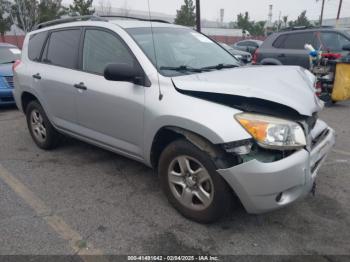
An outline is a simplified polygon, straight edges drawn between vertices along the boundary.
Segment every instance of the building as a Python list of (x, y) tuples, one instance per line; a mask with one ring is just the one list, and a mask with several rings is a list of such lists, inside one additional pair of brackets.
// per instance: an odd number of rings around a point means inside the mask
[[(350, 17), (343, 17), (345, 18), (340, 18), (338, 23), (338, 27), (341, 28), (350, 28)], [(322, 23), (323, 26), (336, 26), (336, 19), (324, 19)]]

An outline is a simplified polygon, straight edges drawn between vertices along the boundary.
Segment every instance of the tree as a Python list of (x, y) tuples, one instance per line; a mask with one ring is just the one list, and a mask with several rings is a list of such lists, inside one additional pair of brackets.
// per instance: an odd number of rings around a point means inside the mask
[(75, 12), (79, 13), (81, 16), (86, 15), (92, 15), (95, 11), (96, 10), (92, 9), (92, 4), (93, 0), (73, 0), (73, 5), (70, 5), (69, 10), (70, 8), (70, 12), (74, 13)]
[(285, 29), (286, 28), (288, 24), (288, 16), (284, 16), (283, 15), (282, 20), (284, 24)]
[(266, 21), (262, 21), (254, 22), (253, 20), (252, 28), (250, 32), (252, 36), (263, 36), (265, 33), (265, 29)]
[(0, 34), (2, 39), (4, 38), (5, 32), (10, 30), (12, 25), (9, 13), (9, 10), (5, 7), (9, 6), (9, 2), (5, 0), (0, 0)]
[(254, 21), (250, 21), (249, 14), (250, 13), (246, 12), (243, 14), (241, 13), (237, 15), (237, 21), (235, 25), (235, 28), (238, 28), (244, 30), (242, 31), (247, 31), (253, 36), (260, 36), (264, 35), (265, 31), (265, 26), (266, 22), (264, 21), (260, 21), (256, 22)]
[(181, 6), (180, 10), (177, 10), (177, 15), (175, 19), (175, 24), (177, 24), (187, 26), (195, 26), (196, 22), (195, 7), (193, 1), (194, 0), (184, 0), (184, 5)]
[(252, 28), (252, 22), (249, 21), (249, 14), (250, 13), (246, 12), (243, 14), (241, 13), (237, 15), (237, 20), (236, 27), (243, 30), (248, 31), (249, 31), (249, 33)]
[(14, 23), (26, 33), (32, 30), (37, 23), (38, 21), (38, 1), (36, 0), (14, 0), (14, 1), (11, 7), (11, 12), (13, 20)]
[(37, 18), (38, 23), (40, 23), (60, 18), (63, 15), (67, 13), (67, 8), (65, 8), (61, 5), (62, 0), (41, 0), (38, 6), (38, 20)]
[(311, 23), (308, 19), (306, 15), (306, 10), (304, 10), (298, 17), (295, 21), (290, 21), (289, 24), (290, 27), (303, 26), (304, 26), (308, 27), (312, 25)]
[(26, 33), (32, 30), (36, 24), (60, 18), (63, 14), (67, 13), (67, 9), (62, 6), (61, 1), (63, 0), (14, 0), (11, 5), (11, 9), (10, 14), (13, 22)]

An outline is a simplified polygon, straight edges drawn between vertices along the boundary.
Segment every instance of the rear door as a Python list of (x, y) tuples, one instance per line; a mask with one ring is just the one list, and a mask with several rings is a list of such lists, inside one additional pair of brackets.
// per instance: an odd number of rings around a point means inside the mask
[(34, 76), (37, 75), (40, 83), (40, 94), (43, 97), (54, 124), (59, 127), (71, 131), (77, 131), (76, 98), (76, 91), (74, 85), (79, 77), (80, 72), (77, 71), (78, 65), (78, 53), (80, 40), (82, 29), (78, 28), (67, 28), (54, 31), (51, 32), (42, 55), (41, 64)]
[(280, 37), (276, 39), (272, 46), (276, 47), (274, 57), (280, 61), (284, 65), (298, 65), (309, 69), (309, 60), (308, 51), (304, 49), (305, 44), (314, 44), (315, 36), (315, 32), (298, 32), (281, 35)]
[(115, 149), (130, 156), (141, 157), (143, 150), (143, 126), (144, 104), (144, 87), (133, 83), (127, 82), (109, 81), (104, 78), (103, 73), (106, 66), (110, 63), (120, 63), (130, 65), (138, 64), (136, 59), (122, 39), (114, 32), (101, 28), (86, 28), (80, 56), (80, 65), (82, 73), (75, 81), (84, 85), (85, 90), (79, 90), (77, 98), (78, 117), (81, 128), (81, 133), (85, 136), (102, 144)]

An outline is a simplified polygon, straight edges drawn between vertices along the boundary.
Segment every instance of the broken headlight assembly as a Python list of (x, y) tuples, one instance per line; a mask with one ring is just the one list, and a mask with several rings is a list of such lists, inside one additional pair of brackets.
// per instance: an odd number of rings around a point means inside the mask
[(269, 149), (282, 150), (295, 150), (304, 147), (306, 144), (306, 139), (304, 131), (302, 127), (296, 122), (274, 117), (250, 113), (241, 113), (236, 115), (235, 114), (235, 118), (242, 126), (254, 139), (261, 147)]

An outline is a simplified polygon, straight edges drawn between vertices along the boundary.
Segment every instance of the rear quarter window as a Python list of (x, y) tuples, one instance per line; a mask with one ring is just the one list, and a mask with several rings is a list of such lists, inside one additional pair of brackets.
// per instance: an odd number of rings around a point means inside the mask
[(273, 42), (272, 46), (276, 48), (281, 48), (284, 44), (285, 40), (287, 39), (287, 35), (281, 35), (279, 36), (278, 36), (276, 40)]
[(49, 32), (42, 32), (30, 36), (29, 40), (28, 49), (28, 56), (30, 60), (35, 61), (40, 61), (40, 58), (44, 43), (45, 43), (48, 33)]

